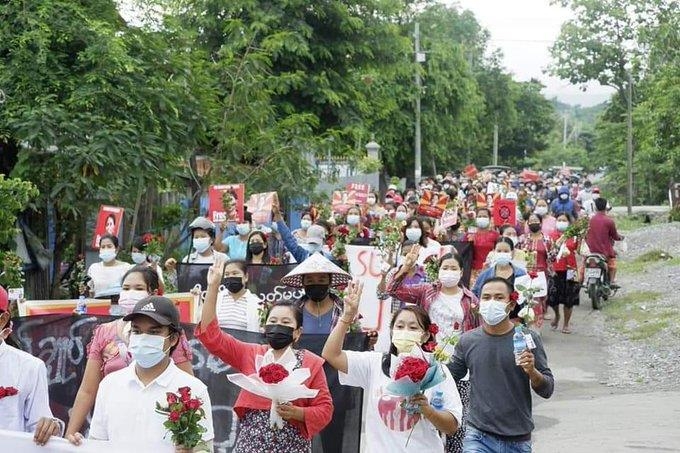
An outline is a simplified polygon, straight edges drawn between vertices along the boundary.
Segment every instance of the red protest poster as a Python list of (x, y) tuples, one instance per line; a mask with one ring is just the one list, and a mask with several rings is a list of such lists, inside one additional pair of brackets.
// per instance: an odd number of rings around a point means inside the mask
[(123, 219), (124, 212), (124, 208), (102, 205), (99, 210), (96, 226), (91, 246), (95, 249), (99, 249), (99, 245), (102, 235), (109, 234), (118, 237), (121, 223)]
[(351, 207), (357, 204), (355, 197), (355, 193), (346, 191), (334, 191), (332, 198), (332, 208), (333, 212), (344, 215)]
[(474, 164), (469, 164), (471, 165), (467, 165), (464, 169), (463, 172), (466, 176), (470, 178), (475, 178), (479, 172)]
[(449, 200), (449, 196), (443, 192), (439, 193), (428, 190), (424, 190), (417, 211), (419, 215), (435, 218), (441, 218)]
[(514, 200), (502, 199), (504, 200), (498, 200), (494, 203), (493, 210), (493, 217), (495, 226), (511, 225), (516, 225), (516, 201)]
[(253, 222), (257, 225), (265, 225), (271, 223), (272, 217), (272, 208), (275, 202), (278, 204), (278, 197), (277, 192), (268, 192), (251, 195), (247, 204), (248, 210), (252, 215)]
[(245, 184), (230, 184), (228, 185), (212, 185), (209, 189), (209, 208), (208, 217), (212, 222), (217, 223), (225, 221), (240, 223), (244, 217), (244, 206)]
[(354, 183), (348, 183), (346, 186), (346, 192), (350, 193), (350, 198), (354, 199), (356, 204), (366, 204), (368, 194), (370, 190), (370, 184)]

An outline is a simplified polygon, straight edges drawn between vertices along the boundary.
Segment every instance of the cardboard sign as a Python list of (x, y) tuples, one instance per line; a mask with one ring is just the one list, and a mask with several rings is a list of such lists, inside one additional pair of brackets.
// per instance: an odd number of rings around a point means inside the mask
[(266, 225), (271, 223), (272, 217), (272, 208), (275, 203), (278, 204), (278, 197), (277, 192), (268, 192), (251, 195), (247, 204), (248, 210), (252, 215), (253, 222), (257, 225)]
[(95, 231), (91, 245), (93, 249), (98, 249), (101, 238), (106, 234), (110, 234), (116, 237), (118, 237), (124, 213), (124, 208), (102, 205), (99, 211)]
[[(209, 208), (208, 217), (212, 222), (217, 223), (225, 221), (239, 223), (243, 221), (244, 215), (244, 204), (245, 188), (244, 184), (232, 184), (228, 185), (214, 185), (209, 187)], [(225, 204), (229, 205), (228, 213), (225, 208)], [(225, 193), (229, 199), (226, 204)]]
[(354, 183), (348, 183), (346, 186), (346, 191), (351, 194), (353, 193), (356, 204), (365, 204), (367, 201), (367, 197), (370, 190), (370, 184)]
[(332, 209), (334, 213), (340, 214), (344, 215), (349, 209), (357, 204), (356, 197), (355, 199), (356, 193), (355, 192), (343, 191), (334, 191), (332, 198)]
[(504, 200), (498, 200), (494, 203), (493, 210), (494, 225), (498, 227), (504, 225), (516, 225), (516, 214), (517, 210), (516, 205), (516, 201), (514, 200), (502, 199)]
[(450, 197), (444, 192), (438, 193), (427, 190), (425, 190), (420, 200), (420, 204), (417, 211), (419, 215), (436, 218), (441, 218), (447, 205)]

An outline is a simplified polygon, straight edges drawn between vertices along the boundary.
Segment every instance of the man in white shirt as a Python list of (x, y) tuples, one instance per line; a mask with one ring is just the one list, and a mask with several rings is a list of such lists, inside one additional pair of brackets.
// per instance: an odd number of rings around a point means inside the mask
[(53, 417), (49, 405), (47, 373), (46, 367), (43, 361), (27, 353), (9, 345), (5, 341), (10, 335), (12, 330), (8, 308), (8, 301), (7, 292), (0, 286), (0, 429), (13, 431), (34, 432), (34, 442), (39, 445), (45, 445), (51, 436), (61, 436), (64, 429), (64, 422)]
[[(141, 300), (124, 320), (131, 321), (131, 330), (129, 350), (134, 360), (128, 367), (106, 376), (99, 386), (89, 435), (91, 439), (125, 442), (135, 442), (142, 452), (144, 444), (171, 443), (171, 436), (163, 425), (168, 416), (155, 412), (157, 402), (167, 407), (167, 393), (177, 393), (180, 387), (189, 387), (193, 398), (202, 400), (206, 416), (200, 423), (207, 431), (201, 436), (205, 445), (192, 451), (212, 451), (213, 429), (211, 404), (206, 385), (198, 379), (178, 369), (170, 357), (179, 340), (181, 332), (179, 313), (171, 300), (160, 296), (151, 296)], [(68, 436), (68, 441), (80, 446), (83, 436), (79, 433)], [(176, 451), (188, 451), (177, 447)]]

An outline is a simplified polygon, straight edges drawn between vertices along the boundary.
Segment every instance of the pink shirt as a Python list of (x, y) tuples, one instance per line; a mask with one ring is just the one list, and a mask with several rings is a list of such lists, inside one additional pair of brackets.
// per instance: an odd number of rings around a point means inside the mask
[[(120, 337), (125, 336), (121, 331), (123, 326), (120, 320), (116, 320), (97, 326), (94, 331), (93, 337), (87, 348), (88, 350), (88, 359), (100, 360), (102, 364), (102, 378), (113, 372), (123, 369), (133, 361), (127, 349), (127, 342)], [(178, 365), (187, 361), (191, 361), (193, 357), (190, 346), (184, 333), (182, 333), (179, 342), (172, 355), (173, 362)]]

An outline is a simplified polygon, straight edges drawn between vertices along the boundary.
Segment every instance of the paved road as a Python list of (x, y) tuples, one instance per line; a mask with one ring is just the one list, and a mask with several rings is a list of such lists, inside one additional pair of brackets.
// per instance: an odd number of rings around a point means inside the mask
[(556, 377), (556, 392), (549, 401), (534, 396), (534, 417), (536, 424), (534, 435), (534, 452), (540, 453), (643, 452), (680, 452), (680, 392), (656, 392), (630, 393), (605, 386), (608, 358), (604, 342), (595, 332), (602, 328), (603, 316), (598, 312), (592, 312), (586, 304), (575, 308), (574, 323), (575, 333), (571, 335), (550, 331), (549, 322), (544, 326), (543, 335), (550, 365)]

